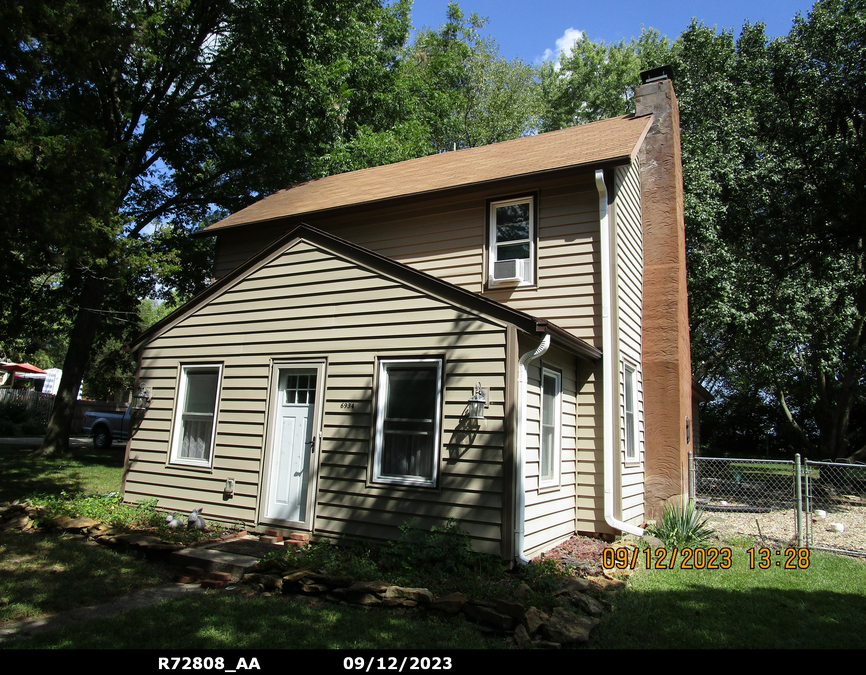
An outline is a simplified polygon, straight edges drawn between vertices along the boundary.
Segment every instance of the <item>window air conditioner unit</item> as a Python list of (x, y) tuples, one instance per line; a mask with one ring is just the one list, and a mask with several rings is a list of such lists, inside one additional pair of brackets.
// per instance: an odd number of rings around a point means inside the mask
[(493, 275), (491, 282), (496, 285), (519, 284), (524, 280), (522, 275), (524, 260), (520, 259), (513, 259), (493, 262)]

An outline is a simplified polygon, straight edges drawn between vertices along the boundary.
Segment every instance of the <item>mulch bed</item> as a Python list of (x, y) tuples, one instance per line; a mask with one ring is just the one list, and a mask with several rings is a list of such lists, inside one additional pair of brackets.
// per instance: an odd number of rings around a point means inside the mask
[[(563, 566), (575, 568), (579, 575), (593, 576), (602, 574), (602, 556), (604, 549), (610, 545), (603, 540), (589, 537), (576, 535), (552, 549), (543, 554), (544, 559), (552, 559), (560, 561)], [(534, 559), (539, 560), (541, 556)]]

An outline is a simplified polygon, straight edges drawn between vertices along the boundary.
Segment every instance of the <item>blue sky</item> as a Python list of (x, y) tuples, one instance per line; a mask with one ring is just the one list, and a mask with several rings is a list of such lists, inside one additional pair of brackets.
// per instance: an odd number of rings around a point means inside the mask
[[(561, 48), (582, 31), (593, 41), (615, 42), (640, 35), (641, 26), (653, 27), (673, 40), (688, 27), (693, 16), (706, 24), (734, 30), (737, 36), (746, 20), (765, 22), (769, 38), (788, 34), (797, 11), (807, 15), (813, 3), (803, 0), (695, 0), (689, 2), (676, 2), (669, 0), (615, 0), (610, 2), (567, 0), (463, 0), (458, 2), (464, 14), (476, 13), (489, 18), (486, 30), (499, 42), (500, 55), (508, 59), (518, 57), (529, 63), (538, 63), (546, 55), (558, 53), (557, 42)], [(412, 13), (413, 25), (435, 28), (445, 21), (448, 0), (414, 0)]]

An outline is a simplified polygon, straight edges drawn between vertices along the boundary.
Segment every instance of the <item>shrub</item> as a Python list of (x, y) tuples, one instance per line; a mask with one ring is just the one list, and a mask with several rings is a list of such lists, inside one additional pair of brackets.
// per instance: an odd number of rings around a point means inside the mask
[(455, 574), (465, 573), (471, 568), (474, 555), (468, 533), (460, 527), (456, 518), (449, 518), (444, 527), (434, 526), (427, 530), (415, 527), (408, 522), (400, 526), (401, 536), (395, 541), (389, 542), (384, 555), (386, 564), (391, 567), (400, 568), (407, 572), (433, 568), (440, 573)]
[(682, 505), (667, 505), (659, 523), (647, 529), (648, 533), (657, 537), (670, 546), (680, 547), (687, 546), (707, 540), (715, 532), (706, 525), (708, 518), (701, 519), (703, 512), (695, 508), (692, 502)]

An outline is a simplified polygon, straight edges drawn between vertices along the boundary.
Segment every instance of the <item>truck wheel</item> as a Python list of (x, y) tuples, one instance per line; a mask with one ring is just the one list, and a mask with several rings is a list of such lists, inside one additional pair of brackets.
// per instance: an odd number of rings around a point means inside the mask
[(106, 449), (110, 447), (112, 443), (112, 438), (108, 429), (101, 427), (94, 432), (93, 439), (93, 444), (96, 449)]

